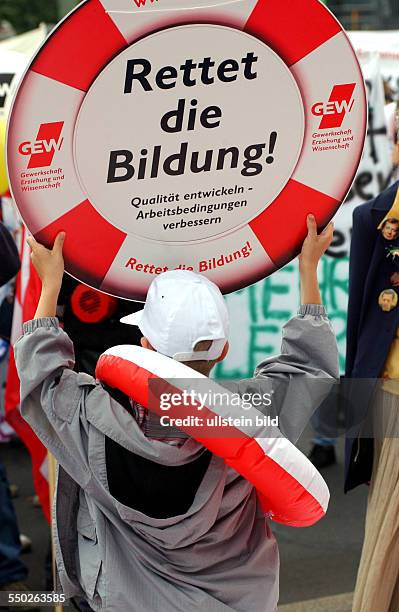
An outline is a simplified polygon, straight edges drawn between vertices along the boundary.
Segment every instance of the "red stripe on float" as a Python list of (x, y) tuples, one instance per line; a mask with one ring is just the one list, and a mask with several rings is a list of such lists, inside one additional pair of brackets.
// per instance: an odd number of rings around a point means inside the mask
[(51, 248), (58, 233), (62, 231), (66, 231), (66, 238), (64, 246), (64, 257), (67, 271), (74, 276), (95, 287), (100, 287), (120, 248), (126, 238), (126, 234), (114, 227), (97, 212), (88, 200), (86, 200), (50, 224), (35, 235), (36, 240), (48, 247)]
[[(264, 512), (270, 514), (274, 521), (294, 527), (306, 527), (312, 525), (325, 516), (325, 512), (317, 499), (282, 466), (266, 454), (255, 440), (248, 438), (246, 442), (241, 444), (237, 458), (227, 459), (226, 463), (254, 485), (257, 490)], [(219, 452), (214, 453), (223, 456), (220, 451), (225, 448), (225, 440), (215, 440), (219, 445)], [(204, 445), (208, 446), (208, 439)]]
[(287, 3), (280, 0), (259, 0), (250, 17), (244, 29), (248, 33), (258, 37), (271, 47), (289, 66), (297, 62), (343, 30), (337, 21), (318, 0), (293, 0)]
[(268, 208), (249, 224), (250, 227), (255, 234), (269, 256), (277, 267), (284, 265), (297, 255), (307, 234), (306, 218), (309, 213), (314, 214), (319, 227), (324, 227), (340, 205), (339, 201), (310, 187), (291, 179), (278, 197)]
[(55, 30), (46, 43), (31, 66), (32, 70), (47, 77), (83, 91), (87, 90), (100, 71), (112, 58), (119, 51), (127, 45), (126, 41), (112, 20), (106, 12), (99, 0), (90, 0), (74, 12)]
[[(256, 441), (234, 427), (228, 425), (219, 428), (223, 437), (214, 437), (218, 428), (211, 428), (213, 433), (208, 437), (204, 437), (207, 427), (180, 426), (180, 429), (218, 456), (250, 482), (258, 490), (263, 510), (277, 522), (297, 527), (311, 526), (326, 514), (317, 499), (288, 472), (274, 460), (266, 455), (264, 451)], [(199, 416), (198, 407), (194, 405), (171, 406), (167, 413), (160, 408), (160, 397), (162, 393), (182, 395), (181, 390), (140, 366), (120, 357), (109, 354), (100, 356), (96, 369), (96, 377), (113, 388), (117, 388), (140, 404), (161, 416), (166, 416), (175, 419)], [(204, 420), (214, 417), (215, 413), (205, 407), (201, 411), (201, 415)]]

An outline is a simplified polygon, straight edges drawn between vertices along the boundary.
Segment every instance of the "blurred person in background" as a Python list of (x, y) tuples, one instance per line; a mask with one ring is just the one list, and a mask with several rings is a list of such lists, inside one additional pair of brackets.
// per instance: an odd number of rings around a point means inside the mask
[(385, 115), (387, 124), (389, 141), (390, 141), (392, 148), (392, 172), (388, 184), (391, 184), (399, 180), (399, 141), (398, 137), (399, 119), (399, 102), (390, 101), (385, 107)]
[[(399, 218), (399, 182), (396, 182), (376, 198), (354, 210), (350, 262), (346, 376), (350, 381), (347, 397), (347, 430), (345, 492), (349, 491), (362, 484), (370, 484), (365, 529), (365, 536), (353, 602), (353, 612), (397, 612), (399, 608), (399, 438), (399, 292), (397, 281), (399, 262), (392, 254), (399, 249), (399, 237), (395, 231), (396, 222)], [(387, 222), (392, 228), (386, 232)]]

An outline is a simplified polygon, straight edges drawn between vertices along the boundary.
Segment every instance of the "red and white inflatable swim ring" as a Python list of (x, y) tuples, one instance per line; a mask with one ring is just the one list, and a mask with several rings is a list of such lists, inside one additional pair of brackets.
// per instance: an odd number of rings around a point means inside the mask
[[(107, 350), (99, 359), (96, 370), (96, 377), (111, 387), (118, 389), (143, 406), (155, 412), (161, 417), (168, 415), (168, 422), (177, 426), (225, 461), (228, 465), (253, 484), (256, 489), (265, 514), (277, 522), (296, 527), (308, 527), (324, 517), (329, 503), (329, 491), (324, 479), (308, 459), (276, 429), (260, 426), (255, 428), (253, 437), (248, 435), (248, 429), (231, 425), (215, 428), (204, 425), (206, 419), (218, 416), (227, 417), (220, 412), (220, 407), (204, 408), (198, 411), (198, 405), (179, 405), (175, 398), (166, 412), (162, 409), (160, 399), (163, 394), (173, 394), (183, 397), (185, 379), (208, 379), (182, 364), (158, 353), (134, 346), (119, 346)], [(194, 418), (201, 414), (202, 423), (194, 422), (182, 426), (176, 423), (176, 419)], [(209, 379), (209, 391), (226, 394), (226, 390)]]
[[(16, 95), (9, 124), (8, 145), (8, 167), (13, 196), (28, 228), (40, 242), (50, 246), (59, 230), (67, 231), (65, 250), (66, 270), (82, 282), (110, 294), (143, 301), (155, 273), (179, 267), (206, 274), (225, 293), (242, 288), (274, 272), (298, 253), (305, 234), (307, 212), (314, 212), (321, 227), (332, 218), (352, 184), (361, 156), (366, 131), (367, 111), (364, 83), (356, 56), (340, 24), (319, 0), (158, 0), (85, 0), (57, 26), (31, 63)], [(182, 130), (177, 129), (178, 118), (169, 116), (168, 133), (161, 129), (160, 119), (178, 108), (184, 112)], [(136, 83), (129, 82), (127, 66), (134, 66)], [(189, 124), (189, 110), (198, 110), (194, 126)], [(258, 166), (245, 167), (259, 153)], [(178, 164), (184, 157), (184, 173)], [(209, 149), (213, 158), (204, 157)]]

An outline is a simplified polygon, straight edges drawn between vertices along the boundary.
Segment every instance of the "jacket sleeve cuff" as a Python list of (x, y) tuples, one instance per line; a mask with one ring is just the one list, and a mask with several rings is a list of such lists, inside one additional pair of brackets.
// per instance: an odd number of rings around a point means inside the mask
[(307, 304), (301, 306), (298, 312), (298, 314), (304, 316), (308, 315), (315, 316), (321, 316), (326, 317), (327, 313), (326, 309), (323, 305), (315, 304)]
[(53, 329), (51, 328), (59, 329), (59, 322), (57, 318), (50, 317), (47, 317), (28, 321), (23, 326), (23, 331), (24, 335), (30, 333), (31, 333), (40, 328)]

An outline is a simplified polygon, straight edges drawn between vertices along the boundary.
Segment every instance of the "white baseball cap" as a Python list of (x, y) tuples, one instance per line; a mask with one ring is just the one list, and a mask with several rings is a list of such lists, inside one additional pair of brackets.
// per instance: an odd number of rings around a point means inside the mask
[[(142, 333), (157, 351), (178, 361), (208, 361), (217, 359), (221, 356), (228, 337), (229, 329), (229, 316), (225, 301), (218, 287), (204, 276), (189, 271), (177, 270), (163, 273), (154, 279), (149, 289), (144, 309), (121, 319), (122, 323), (138, 326)], [(194, 352), (195, 347), (200, 341), (213, 340), (212, 344), (208, 351)]]

